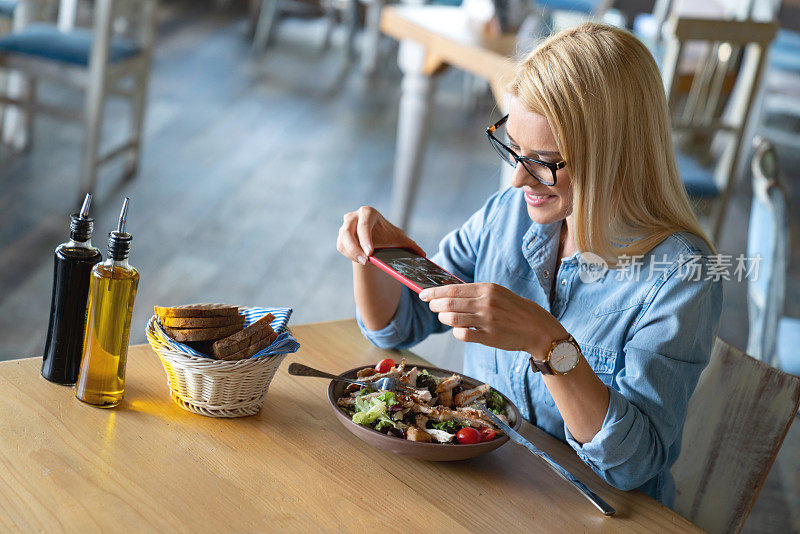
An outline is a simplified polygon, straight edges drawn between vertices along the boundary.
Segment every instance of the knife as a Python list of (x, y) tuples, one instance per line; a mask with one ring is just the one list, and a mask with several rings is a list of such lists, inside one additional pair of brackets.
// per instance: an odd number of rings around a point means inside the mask
[(615, 509), (612, 507), (564, 468), (553, 460), (549, 455), (539, 449), (510, 426), (504, 422), (488, 409), (485, 405), (478, 403), (478, 405), (483, 412), (515, 442), (525, 447), (542, 460), (555, 472), (579, 491), (599, 510), (606, 516), (610, 516), (615, 514)]

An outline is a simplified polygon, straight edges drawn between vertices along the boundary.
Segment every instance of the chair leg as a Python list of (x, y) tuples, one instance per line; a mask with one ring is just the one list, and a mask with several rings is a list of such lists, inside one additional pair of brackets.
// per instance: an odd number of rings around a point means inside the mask
[(332, 39), (333, 33), (337, 23), (337, 14), (335, 6), (333, 4), (333, 0), (327, 0), (323, 2), (326, 22), (325, 23), (325, 30), (323, 38), (322, 49), (324, 51), (329, 50)]
[(263, 53), (270, 41), (274, 32), (274, 28), (277, 16), (278, 6), (278, 0), (262, 0), (254, 37), (253, 46), (254, 53), (258, 54)]
[(33, 77), (28, 77), (25, 84), (24, 101), (25, 99), (24, 124), (24, 137), (22, 141), (21, 150), (29, 150), (33, 142), (35, 113), (34, 108), (37, 97), (37, 80)]
[(8, 74), (6, 94), (11, 98), (22, 103), (23, 107), (17, 105), (8, 107), (6, 111), (6, 117), (3, 123), (2, 137), (4, 143), (18, 150), (24, 149), (28, 142), (26, 128), (30, 111), (23, 106), (28, 102), (29, 87), (28, 78), (21, 73), (16, 71), (10, 71)]
[(359, 11), (358, 0), (347, 0), (345, 15), (346, 38), (345, 49), (345, 66), (348, 67), (353, 63), (356, 53), (355, 48), (355, 43), (358, 31), (358, 17)]
[(81, 190), (79, 194), (83, 195), (93, 191), (96, 185), (97, 172), (99, 164), (99, 152), (105, 100), (105, 81), (101, 79), (88, 84), (85, 107), (84, 147), (82, 157), (82, 166), (80, 182)]
[(125, 171), (125, 179), (132, 178), (137, 172), (141, 154), (142, 134), (144, 119), (149, 69), (149, 66), (145, 66), (139, 75), (136, 80), (136, 87), (135, 92), (131, 101), (131, 140), (133, 144), (133, 148), (128, 156), (128, 160)]

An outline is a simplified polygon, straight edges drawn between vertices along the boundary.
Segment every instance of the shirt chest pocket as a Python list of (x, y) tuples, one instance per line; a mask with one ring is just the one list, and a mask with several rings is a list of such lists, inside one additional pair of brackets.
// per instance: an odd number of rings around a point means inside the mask
[[(581, 344), (581, 351), (590, 366), (595, 373), (605, 385), (611, 387), (613, 381), (618, 352), (616, 351), (595, 346)], [(555, 402), (549, 390), (545, 387), (544, 401), (547, 405), (554, 406)]]

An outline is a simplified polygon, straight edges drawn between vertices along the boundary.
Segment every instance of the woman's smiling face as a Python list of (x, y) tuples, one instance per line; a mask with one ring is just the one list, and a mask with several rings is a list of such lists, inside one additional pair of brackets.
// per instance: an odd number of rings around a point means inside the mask
[[(509, 110), (509, 117), (506, 123), (509, 146), (517, 155), (552, 163), (556, 163), (564, 159), (560, 153), (554, 135), (546, 118), (542, 115), (529, 111), (518, 98), (512, 97)], [(568, 166), (557, 171), (556, 186), (546, 186), (531, 176), (522, 164), (518, 164), (514, 172), (512, 185), (524, 191), (529, 216), (536, 223), (547, 224), (562, 220), (572, 213), (572, 195), (571, 180)]]

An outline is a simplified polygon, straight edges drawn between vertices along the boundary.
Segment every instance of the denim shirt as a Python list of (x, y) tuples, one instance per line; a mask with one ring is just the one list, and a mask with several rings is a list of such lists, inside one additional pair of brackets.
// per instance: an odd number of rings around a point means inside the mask
[[(687, 276), (689, 262), (705, 264), (710, 251), (699, 237), (689, 234), (672, 234), (642, 258), (640, 276), (635, 276), (635, 268), (610, 270), (597, 281), (580, 275), (581, 253), (557, 262), (561, 222), (545, 225), (531, 222), (521, 189), (510, 188), (497, 193), (460, 228), (445, 236), (432, 260), (467, 282), (493, 282), (533, 301), (551, 313), (574, 337), (591, 367), (610, 392), (609, 406), (602, 427), (592, 440), (582, 445), (572, 438), (540, 374), (532, 371), (527, 352), (501, 350), (475, 343), (465, 343), (464, 374), (486, 382), (512, 399), (526, 419), (557, 438), (568, 443), (585, 463), (610, 485), (623, 490), (638, 488), (669, 507), (673, 505), (675, 490), (670, 468), (678, 457), (688, 401), (709, 358), (721, 311), (722, 283), (709, 276)], [(392, 321), (382, 329), (370, 332), (356, 313), (363, 334), (380, 348), (406, 348), (419, 342), (430, 334), (448, 330), (414, 293), (405, 288)], [(549, 298), (553, 277), (555, 281), (554, 299)]]

